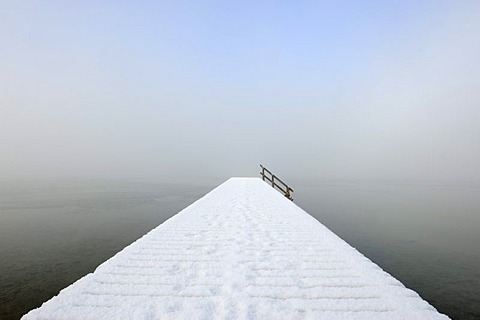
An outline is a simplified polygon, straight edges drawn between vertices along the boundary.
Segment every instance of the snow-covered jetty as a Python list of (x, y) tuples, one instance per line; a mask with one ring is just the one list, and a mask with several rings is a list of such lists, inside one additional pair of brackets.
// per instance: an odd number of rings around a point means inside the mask
[(95, 271), (61, 291), (59, 295), (44, 303), (40, 308), (30, 311), (23, 319), (280, 319), (422, 319), (447, 319), (413, 291), (407, 288), (333, 233), (304, 211), (258, 178), (232, 178), (215, 189), (99, 266)]

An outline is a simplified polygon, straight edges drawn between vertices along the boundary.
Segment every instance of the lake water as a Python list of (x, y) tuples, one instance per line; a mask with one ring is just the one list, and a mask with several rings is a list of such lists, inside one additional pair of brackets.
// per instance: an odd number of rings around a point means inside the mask
[(298, 204), (337, 234), (407, 286), (417, 292), (439, 310), (454, 319), (480, 319), (480, 184), (425, 182), (336, 181), (317, 182), (308, 184), (299, 182), (295, 197)]
[[(155, 183), (115, 181), (0, 182), (0, 319), (15, 319), (55, 295), (63, 288), (96, 268), (99, 264), (209, 191), (215, 186), (191, 186)], [(431, 303), (440, 311), (455, 319), (480, 319), (480, 186), (473, 184), (412, 182), (408, 183), (369, 181), (326, 181), (293, 181), (295, 202), (368, 257)]]

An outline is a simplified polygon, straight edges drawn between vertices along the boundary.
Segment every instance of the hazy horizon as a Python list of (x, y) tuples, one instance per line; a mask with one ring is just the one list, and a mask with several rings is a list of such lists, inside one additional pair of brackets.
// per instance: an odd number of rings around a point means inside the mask
[(143, 1), (123, 2), (3, 1), (0, 5), (0, 174), (0, 181), (36, 178), (137, 179), (155, 179), (169, 181), (218, 181), (234, 176), (258, 176), (260, 162), (287, 179), (354, 179), (480, 181), (480, 2), (474, 1), (425, 1), (375, 2), (346, 1), (326, 3), (316, 1), (288, 2)]

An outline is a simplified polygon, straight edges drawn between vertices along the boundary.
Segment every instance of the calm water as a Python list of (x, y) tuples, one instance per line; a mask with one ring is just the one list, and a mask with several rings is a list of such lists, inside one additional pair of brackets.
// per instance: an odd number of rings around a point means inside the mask
[(480, 319), (480, 184), (442, 183), (432, 183), (418, 182), (404, 183), (369, 181), (325, 181), (308, 184), (299, 182), (295, 197), (298, 204), (337, 234), (410, 288), (417, 292), (439, 310), (454, 319)]
[[(215, 186), (190, 186), (114, 181), (66, 181), (60, 182), (13, 182), (0, 184), (0, 319), (15, 319), (54, 295), (61, 289), (93, 270), (102, 262), (209, 191)], [(455, 319), (480, 319), (480, 231), (480, 186), (465, 184), (414, 183), (404, 184), (373, 181), (323, 181), (312, 183), (293, 181), (295, 202), (367, 256), (430, 302), (440, 311)]]
[(101, 263), (141, 236), (208, 192), (213, 187), (196, 187), (162, 184), (153, 184), (113, 181), (108, 182), (88, 181), (66, 182), (6, 183), (0, 184), (0, 319), (17, 319), (29, 310), (40, 305), (66, 286), (93, 270)]

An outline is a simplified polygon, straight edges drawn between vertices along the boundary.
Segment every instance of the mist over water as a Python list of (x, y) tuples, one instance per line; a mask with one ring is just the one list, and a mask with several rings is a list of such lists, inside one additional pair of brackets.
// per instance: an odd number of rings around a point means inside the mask
[(262, 163), (295, 188), (294, 201), (363, 253), (419, 293), (441, 311), (457, 319), (480, 319), (479, 251), (480, 209), (480, 0), (363, 1), (123, 1), (4, 1), (0, 4), (0, 318), (13, 319), (43, 302), (152, 228), (231, 176), (258, 176), (258, 163)]
[[(0, 193), (0, 319), (17, 319), (23, 314), (57, 294), (62, 289), (86, 274), (129, 244), (211, 190), (217, 185), (186, 185), (118, 180), (94, 180), (54, 181), (2, 182)], [(461, 183), (324, 180), (314, 182), (293, 180), (295, 203), (410, 288), (416, 291), (440, 311), (455, 319), (477, 319), (480, 315), (479, 301), (480, 279), (480, 256), (478, 227), (480, 223), (480, 185)]]
[(154, 2), (140, 0), (134, 3), (110, 1), (98, 3), (52, 1), (47, 3), (0, 1), (0, 146), (0, 179), (59, 177), (153, 179), (157, 181), (197, 181), (210, 177), (252, 176), (252, 166), (262, 163), (291, 178), (472, 180), (480, 181), (480, 107), (480, 40), (480, 2), (467, 0), (378, 1), (312, 1), (279, 3), (242, 1), (224, 2), (166, 1)]

